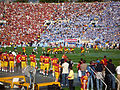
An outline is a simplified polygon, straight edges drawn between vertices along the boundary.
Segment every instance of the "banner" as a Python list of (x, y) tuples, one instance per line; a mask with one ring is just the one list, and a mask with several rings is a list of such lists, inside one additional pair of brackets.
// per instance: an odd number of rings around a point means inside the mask
[(63, 41), (68, 42), (77, 42), (77, 39), (66, 39)]

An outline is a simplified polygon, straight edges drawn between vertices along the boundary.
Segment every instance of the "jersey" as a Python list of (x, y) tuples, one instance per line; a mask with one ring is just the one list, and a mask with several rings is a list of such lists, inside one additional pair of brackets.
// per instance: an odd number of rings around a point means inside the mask
[(48, 54), (51, 50), (51, 48), (48, 48), (47, 51)]
[(3, 60), (2, 55), (1, 53), (0, 55), (0, 60), (2, 61)]
[(60, 70), (59, 69), (61, 66), (62, 65), (56, 64), (55, 65), (55, 72), (59, 72)]
[(70, 50), (68, 48), (64, 48), (65, 52), (68, 52)]
[(2, 57), (4, 61), (8, 61), (8, 54), (7, 53), (3, 53), (2, 56)]
[(57, 63), (59, 59), (57, 58), (52, 58), (51, 61), (52, 61), (52, 65), (58, 64)]
[(106, 66), (107, 66), (107, 61), (109, 61), (105, 58), (101, 60), (101, 63)]
[(9, 61), (14, 61), (14, 56), (15, 55), (11, 54), (9, 56)]
[[(87, 90), (87, 86), (88, 78), (87, 76), (82, 76), (81, 79), (81, 90), (85, 90)], [(84, 89), (84, 85), (85, 85), (85, 89)], [(85, 83), (84, 82), (85, 80)]]
[(19, 53), (16, 57), (17, 63), (20, 63), (22, 61), (20, 60), (21, 58), (20, 59), (21, 55)]
[(84, 49), (85, 48), (81, 47), (81, 53), (84, 53)]
[(62, 58), (65, 59), (68, 57), (65, 55), (63, 55)]
[(43, 62), (44, 58), (44, 56), (40, 56), (40, 62)]
[(81, 70), (80, 66), (81, 64), (79, 62), (77, 66), (78, 70)]
[(21, 61), (22, 61), (26, 62), (27, 60), (27, 55), (21, 55)]
[(24, 47), (22, 48), (23, 52), (26, 52), (26, 48)]
[(45, 64), (49, 64), (49, 62), (51, 58), (46, 56), (44, 58), (44, 62)]
[(32, 54), (33, 55), (29, 55), (29, 57), (31, 61), (32, 62), (36, 62), (35, 57), (36, 59), (36, 55)]
[(70, 51), (74, 51), (74, 48), (70, 48)]
[(81, 49), (81, 51), (85, 49), (83, 47), (79, 48)]

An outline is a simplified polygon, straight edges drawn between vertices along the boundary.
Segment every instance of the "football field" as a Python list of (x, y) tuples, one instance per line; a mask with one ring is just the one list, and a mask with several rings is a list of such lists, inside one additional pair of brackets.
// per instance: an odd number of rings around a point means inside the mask
[[(88, 63), (92, 60), (96, 61), (97, 59), (102, 60), (104, 56), (107, 56), (108, 61), (110, 59), (112, 59), (114, 64), (116, 65), (114, 66), (118, 66), (120, 61), (120, 50), (114, 49), (108, 49), (104, 50), (100, 49), (97, 51), (96, 51), (92, 48), (91, 48), (87, 51), (89, 51), (89, 53), (85, 51), (85, 56), (81, 56), (80, 49), (81, 48), (75, 48), (75, 53), (70, 53), (66, 54), (67, 58), (68, 56), (69, 58), (70, 59), (75, 63), (73, 68), (75, 73), (76, 72), (77, 72), (76, 64), (77, 66), (77, 64), (80, 60), (82, 58)], [(34, 47), (26, 47), (26, 52), (28, 59), (29, 57), (29, 56), (33, 50)], [(36, 58), (39, 59), (40, 55), (42, 55), (42, 48), (40, 47), (39, 46), (37, 50), (38, 54), (36, 54)], [(5, 47), (7, 48), (2, 48), (3, 53), (4, 52), (6, 51), (10, 52), (8, 51), (12, 51), (15, 49), (12, 47)], [(17, 47), (17, 52), (23, 52), (22, 49), (22, 47)], [(61, 59), (63, 54), (56, 54), (57, 58), (59, 58), (60, 61)], [(50, 57), (53, 58), (53, 54), (50, 54)], [(47, 51), (48, 46), (47, 48), (46, 46), (45, 50)], [(29, 59), (28, 60), (28, 64), (30, 64)], [(39, 68), (39, 64), (38, 62), (38, 66)]]
[[(74, 82), (75, 90), (80, 90), (79, 82), (77, 78), (77, 67), (76, 69), (77, 64), (80, 60), (82, 58), (89, 64), (90, 61), (92, 60), (96, 61), (97, 59), (102, 60), (104, 56), (107, 56), (108, 61), (110, 59), (112, 59), (114, 64), (116, 65), (114, 66), (118, 66), (120, 62), (120, 50), (112, 49), (108, 49), (104, 50), (100, 49), (97, 51), (96, 51), (92, 48), (91, 48), (87, 51), (89, 51), (89, 53), (85, 51), (85, 56), (81, 56), (81, 52), (80, 48), (75, 48), (75, 53), (69, 53), (65, 55), (74, 62), (74, 66), (73, 69), (75, 73), (75, 77)], [(42, 48), (40, 47), (39, 46), (37, 50), (38, 54), (36, 54), (38, 68), (40, 67), (39, 62), (39, 58), (42, 54)], [(29, 56), (33, 50), (34, 47), (26, 47), (26, 52), (28, 60), (28, 65), (30, 64), (29, 57)], [(4, 52), (7, 51), (7, 52), (12, 51), (15, 49), (12, 47), (5, 47), (7, 48), (2, 48), (3, 53)], [(36, 78), (36, 82), (41, 81), (40, 79), (39, 81), (40, 76), (39, 71), (37, 71)], [(57, 58), (59, 58), (60, 61), (61, 59), (63, 54), (56, 54)], [(22, 49), (22, 47), (18, 47), (17, 50), (17, 52), (23, 52)], [(50, 57), (53, 58), (53, 55), (55, 54), (50, 54)], [(68, 88), (64, 88), (64, 90), (69, 90)], [(46, 46), (45, 50), (47, 51), (48, 46), (47, 48)], [(52, 78), (51, 73), (49, 77)], [(44, 79), (44, 80), (48, 80), (46, 79), (48, 78)], [(11, 75), (10, 72), (9, 74)]]

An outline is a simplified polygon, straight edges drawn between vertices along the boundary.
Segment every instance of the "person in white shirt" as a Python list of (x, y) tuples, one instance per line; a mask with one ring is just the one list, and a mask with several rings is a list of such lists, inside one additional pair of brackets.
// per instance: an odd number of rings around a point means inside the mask
[[(117, 72), (117, 77), (119, 81), (120, 82), (120, 65), (119, 66), (117, 66), (116, 71)], [(120, 83), (118, 83), (118, 87), (117, 87), (117, 90), (120, 90)], [(120, 63), (119, 63), (120, 64)]]
[(63, 70), (62, 73), (62, 86), (68, 86), (68, 77), (67, 79), (69, 72), (69, 64), (68, 64), (66, 59), (65, 59), (63, 64), (62, 65)]

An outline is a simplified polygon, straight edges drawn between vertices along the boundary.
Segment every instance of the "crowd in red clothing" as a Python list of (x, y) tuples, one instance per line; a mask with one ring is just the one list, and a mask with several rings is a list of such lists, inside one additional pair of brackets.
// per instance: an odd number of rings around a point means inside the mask
[[(1, 33), (0, 40), (4, 46), (4, 44), (10, 45), (11, 44), (15, 44), (20, 45), (22, 41), (25, 45), (26, 44), (32, 41), (37, 41), (39, 37), (39, 40), (43, 40), (45, 42), (50, 41), (54, 41), (63, 40), (67, 38), (79, 38), (79, 37), (83, 39), (91, 39), (93, 40), (97, 38), (101, 38), (103, 41), (107, 40), (111, 42), (118, 42), (119, 36), (119, 32), (118, 28), (119, 22), (119, 18), (118, 14), (119, 10), (118, 11), (119, 2), (113, 2), (101, 3), (97, 2), (91, 3), (57, 3), (59, 4), (53, 3), (36, 3), (38, 4), (30, 3), (6, 3), (0, 2), (0, 14), (1, 12), (0, 20), (5, 20), (3, 21), (7, 22), (0, 26), (1, 29), (0, 32)], [(53, 23), (49, 25), (44, 25), (46, 20), (49, 21), (53, 21)], [(98, 23), (94, 25), (89, 23), (93, 22), (91, 21), (98, 21)]]

